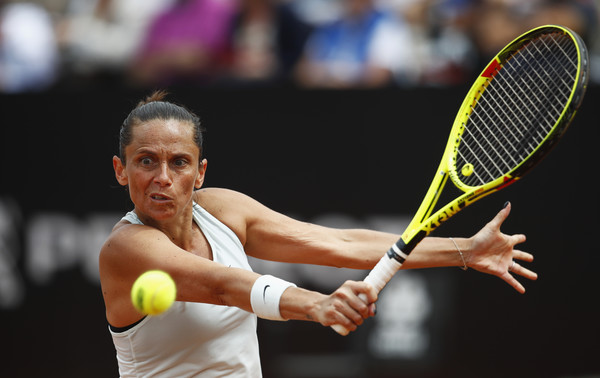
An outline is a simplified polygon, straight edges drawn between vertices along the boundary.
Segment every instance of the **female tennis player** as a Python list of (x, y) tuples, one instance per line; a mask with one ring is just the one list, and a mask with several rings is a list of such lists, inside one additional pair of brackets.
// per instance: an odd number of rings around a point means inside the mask
[[(254, 273), (248, 264), (247, 255), (262, 259), (292, 263), (313, 264), (370, 270), (400, 235), (358, 229), (341, 230), (300, 222), (273, 211), (245, 195), (229, 190), (213, 188), (201, 189), (208, 164), (203, 155), (203, 137), (198, 117), (184, 107), (166, 101), (164, 92), (159, 91), (142, 101), (132, 110), (121, 127), (119, 156), (112, 158), (117, 181), (127, 189), (134, 206), (115, 226), (100, 252), (100, 276), (107, 317), (115, 347), (121, 376), (190, 376), (202, 373), (202, 377), (260, 377), (261, 373), (256, 329), (258, 317), (275, 320), (308, 320), (327, 326), (338, 324), (352, 331), (375, 313), (376, 291), (364, 282), (347, 281), (331, 294), (306, 290), (276, 277)], [(529, 279), (536, 279), (538, 275), (513, 261), (533, 261), (533, 255), (513, 248), (526, 240), (524, 235), (504, 235), (499, 229), (511, 210), (508, 204), (473, 237), (452, 239), (429, 237), (421, 242), (401, 268), (408, 269), (451, 266), (468, 267), (500, 277), (522, 294), (524, 288), (511, 274), (517, 274)], [(137, 312), (130, 299), (130, 291), (135, 278), (150, 269), (159, 269), (171, 274), (177, 286), (177, 301), (168, 311), (158, 316), (144, 316)], [(368, 304), (359, 298), (359, 293), (366, 296)]]

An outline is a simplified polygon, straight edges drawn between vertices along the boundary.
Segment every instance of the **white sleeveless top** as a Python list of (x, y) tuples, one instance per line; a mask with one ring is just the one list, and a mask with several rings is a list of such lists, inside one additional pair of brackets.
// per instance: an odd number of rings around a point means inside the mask
[[(169, 310), (159, 316), (148, 316), (134, 326), (122, 332), (116, 332), (109, 328), (116, 350), (120, 377), (262, 377), (256, 328), (257, 324), (257, 316), (239, 308), (201, 303), (183, 302), (175, 302)], [(224, 265), (251, 270), (242, 245), (235, 233), (197, 204), (194, 203), (193, 218), (203, 232), (211, 247), (214, 261)], [(142, 224), (135, 212), (130, 212), (122, 218), (134, 224)]]

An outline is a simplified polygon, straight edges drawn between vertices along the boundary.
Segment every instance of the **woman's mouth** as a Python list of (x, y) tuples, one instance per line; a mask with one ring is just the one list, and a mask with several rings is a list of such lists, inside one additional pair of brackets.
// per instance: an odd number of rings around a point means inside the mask
[(157, 201), (166, 201), (170, 200), (170, 197), (167, 196), (162, 194), (156, 193), (154, 193), (150, 195), (150, 198)]

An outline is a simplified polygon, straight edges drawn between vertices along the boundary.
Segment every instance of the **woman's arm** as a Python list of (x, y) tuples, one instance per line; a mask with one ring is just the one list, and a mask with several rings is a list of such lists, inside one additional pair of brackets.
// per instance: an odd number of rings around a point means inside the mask
[(163, 270), (172, 276), (177, 286), (177, 300), (229, 305), (234, 305), (250, 312), (249, 289), (259, 275), (242, 269), (228, 267), (195, 255), (178, 247), (162, 232), (149, 226), (120, 223), (111, 234), (101, 250), (99, 261), (100, 277), (107, 310), (107, 317), (110, 324), (118, 327), (130, 324), (141, 318), (131, 303), (129, 293), (135, 279), (147, 270), (156, 269)]
[[(165, 234), (158, 230), (148, 226), (120, 223), (107, 240), (100, 253), (100, 276), (105, 303), (108, 322), (113, 326), (122, 327), (132, 324), (143, 316), (131, 305), (130, 290), (136, 278), (147, 270), (156, 269), (163, 270), (171, 275), (177, 286), (177, 300), (234, 306), (254, 313), (250, 297), (253, 286), (260, 275), (250, 271), (225, 266), (184, 250), (173, 244)], [(359, 299), (358, 294), (365, 294), (371, 303), (376, 302), (377, 296), (372, 287), (364, 283), (348, 281), (332, 294), (328, 295), (295, 287), (286, 288), (281, 296), (278, 309), (283, 319), (310, 320), (324, 325), (341, 324), (353, 331), (365, 318), (374, 315), (373, 306), (369, 306)]]
[[(232, 228), (240, 237), (248, 254), (261, 259), (292, 263), (301, 263), (360, 269), (371, 269), (398, 239), (399, 235), (361, 229), (335, 229), (297, 221), (274, 211), (247, 196), (233, 191), (218, 189), (206, 189), (198, 193), (197, 200), (210, 212)], [(457, 238), (453, 241), (447, 238), (427, 237), (415, 248), (403, 265), (402, 269), (411, 269), (468, 265), (467, 266), (482, 272), (500, 277), (520, 292), (524, 292), (523, 286), (515, 280), (508, 271), (513, 259), (532, 261), (533, 255), (514, 249), (515, 245), (525, 241), (525, 235), (504, 235), (499, 229), (510, 212), (511, 207), (509, 203), (492, 221), (487, 224), (475, 236), (468, 238)], [(529, 279), (537, 279), (537, 274), (517, 264), (512, 272)], [(230, 206), (241, 211), (227, 211)], [(457, 248), (462, 252), (462, 258)]]
[(231, 190), (211, 188), (202, 190), (196, 193), (196, 201), (208, 211), (232, 229), (239, 236), (247, 254), (260, 259), (291, 263), (300, 263), (360, 269), (372, 268), (390, 246), (397, 240), (399, 236), (381, 232), (359, 229), (347, 230), (330, 228), (299, 221), (272, 210), (246, 195)]

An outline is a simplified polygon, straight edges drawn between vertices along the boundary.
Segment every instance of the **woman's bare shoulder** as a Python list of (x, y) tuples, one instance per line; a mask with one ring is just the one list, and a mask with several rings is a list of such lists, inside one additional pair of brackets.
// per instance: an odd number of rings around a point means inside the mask
[(250, 223), (257, 217), (261, 216), (265, 209), (260, 203), (248, 196), (234, 190), (219, 188), (207, 188), (196, 191), (194, 199), (197, 203), (212, 215), (235, 232), (242, 243), (245, 244), (247, 228)]
[(223, 188), (206, 188), (197, 191), (194, 196), (194, 201), (218, 218), (219, 213), (228, 216), (232, 215), (230, 213), (240, 214), (244, 212), (244, 210), (257, 205), (257, 202), (250, 197), (237, 191)]
[(237, 199), (250, 198), (240, 192), (230, 189), (215, 187), (211, 187), (209, 188), (203, 188), (195, 192), (195, 198), (196, 202), (200, 203), (204, 201), (211, 200), (223, 200), (225, 201), (233, 199)]
[(140, 224), (132, 224), (125, 220), (120, 220), (113, 228), (103, 245), (100, 251), (100, 261), (107, 261), (122, 262), (127, 259), (131, 258), (142, 251), (147, 244), (152, 240), (157, 241), (169, 241), (165, 234), (155, 228)]

